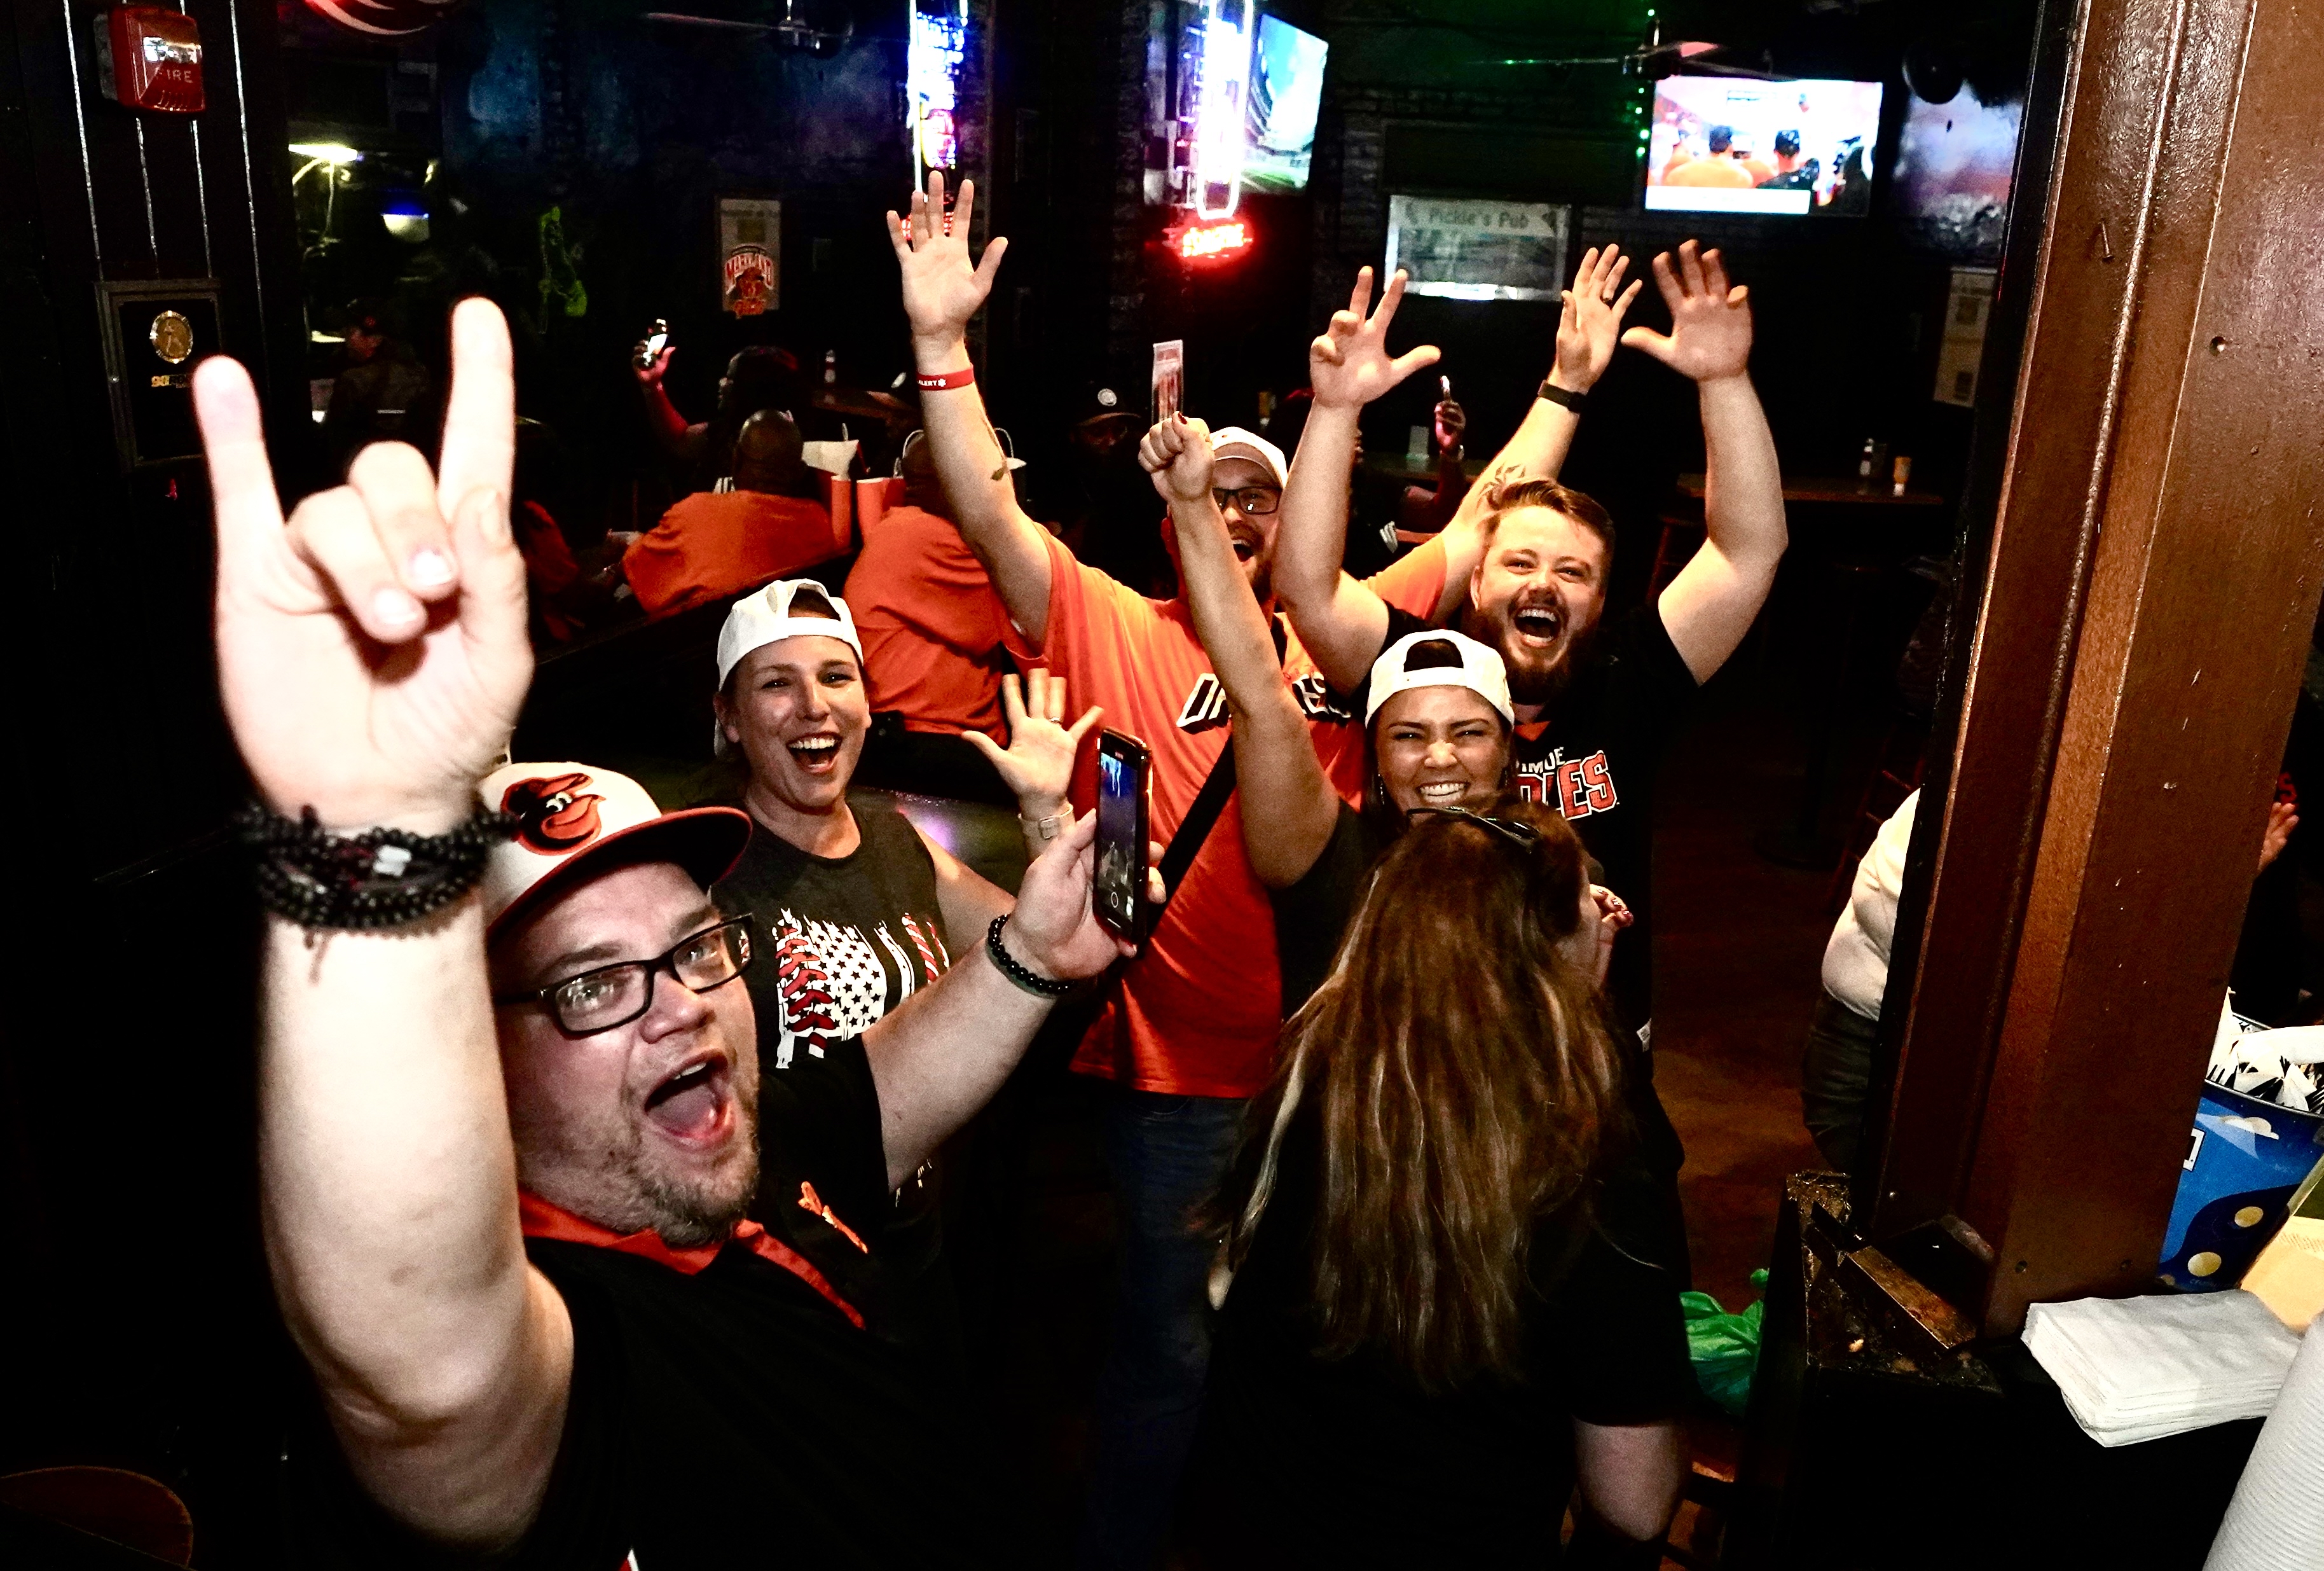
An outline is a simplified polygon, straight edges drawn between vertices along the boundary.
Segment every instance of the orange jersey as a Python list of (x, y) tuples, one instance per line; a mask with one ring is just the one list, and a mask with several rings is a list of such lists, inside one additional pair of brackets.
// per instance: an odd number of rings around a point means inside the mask
[[(1271, 1077), (1280, 1022), (1280, 981), (1269, 900), (1246, 857), (1238, 795), (1230, 799), (1138, 957), (1122, 967), (1074, 1059), (1074, 1068), (1154, 1093), (1231, 1097), (1255, 1095)], [(1052, 586), (1042, 658), (1066, 682), (1069, 709), (1102, 705), (1105, 725), (1138, 737), (1152, 754), (1150, 833), (1166, 847), (1231, 739), (1224, 696), (1184, 600), (1154, 601), (1079, 563), (1063, 543), (1050, 539)], [(1326, 773), (1344, 799), (1359, 800), (1368, 777), (1361, 718), (1337, 704), (1294, 633), (1284, 664)], [(1368, 581), (1385, 602), (1432, 618), (1446, 577), (1443, 545), (1432, 540)], [(1072, 792), (1077, 811), (1094, 807), (1094, 772), (1085, 759)]]
[(982, 565), (951, 522), (915, 506), (899, 504), (865, 530), (863, 550), (846, 579), (844, 595), (863, 645), (865, 681), (874, 712), (900, 711), (909, 730), (954, 734), (976, 729), (1006, 746), (1008, 740), (1000, 694), (1000, 677), (1014, 663), (1031, 664), (1031, 656)]
[(1715, 154), (1709, 157), (1695, 159), (1666, 171), (1663, 182), (1666, 186), (1750, 188), (1754, 183), (1751, 174), (1739, 162), (1726, 154)]
[(730, 596), (779, 577), (789, 576), (837, 554), (829, 516), (817, 503), (739, 489), (729, 493), (696, 493), (680, 500), (625, 552), (622, 566), (643, 611), (658, 616)]

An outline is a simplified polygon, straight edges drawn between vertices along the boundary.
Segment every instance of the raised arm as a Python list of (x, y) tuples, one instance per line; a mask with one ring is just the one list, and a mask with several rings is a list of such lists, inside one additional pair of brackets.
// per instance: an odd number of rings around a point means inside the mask
[[(656, 443), (669, 458), (683, 461), (697, 457), (704, 427), (690, 425), (676, 409), (667, 392), (665, 382), (667, 369), (675, 353), (674, 347), (664, 347), (650, 364), (640, 366), (634, 350), (630, 361), (631, 372), (639, 384), (648, 427)], [(641, 342), (635, 347), (641, 351), (646, 346)]]
[(1670, 335), (1631, 328), (1622, 340), (1650, 354), (1698, 384), (1706, 454), (1704, 544), (1663, 592), (1657, 606), (1673, 642), (1700, 683), (1717, 671), (1745, 637), (1772, 587), (1788, 538), (1780, 471), (1772, 435), (1748, 372), (1753, 329), (1746, 287), (1730, 286), (1717, 250), (1700, 253), (1692, 239), (1680, 246), (1675, 267), (1669, 254), (1657, 254), (1653, 264), (1657, 284), (1673, 314)]
[(1228, 698), (1246, 848), (1254, 870), (1268, 888), (1288, 887), (1305, 874), (1322, 853), (1337, 821), (1338, 799), (1314, 753), (1306, 725), (1284, 679), (1265, 615), (1252, 597), (1212, 492), (1213, 461), (1209, 430), (1204, 422), (1176, 416), (1152, 428), (1141, 442), (1139, 457), (1167, 503), (1178, 548), (1183, 584), (1199, 638)]
[(1400, 501), (1398, 526), (1430, 533), (1440, 532), (1453, 519), (1471, 486), (1465, 468), (1462, 439), (1466, 427), (1466, 412), (1459, 402), (1446, 395), (1434, 407), (1432, 417), (1438, 451), (1436, 485), (1431, 491), (1416, 486), (1406, 487)]
[[(962, 535), (983, 565), (1014, 622), (1037, 648), (1045, 640), (1051, 572), (1046, 533), (1019, 505), (1003, 452), (975, 384), (972, 381), (954, 388), (921, 390), (923, 417), (932, 456)], [(947, 217), (944, 207), (944, 176), (931, 171), (927, 191), (914, 191), (908, 220), (890, 211), (885, 216), (901, 273), (902, 299), (910, 326), (916, 366), (923, 376), (961, 372), (970, 367), (965, 328), (987, 298), (1008, 245), (996, 236), (975, 266), (969, 263), (968, 236), (974, 199), (973, 181), (963, 180), (954, 211)]]
[[(1494, 486), (1531, 478), (1556, 478), (1580, 424), (1580, 412), (1537, 394), (1518, 428), (1464, 496), (1440, 536), (1446, 555), (1445, 588), (1435, 619), (1447, 619), (1459, 605), (1484, 548), (1482, 521)], [(1605, 372), (1621, 338), (1621, 320), (1644, 282), (1621, 283), (1630, 262), (1615, 245), (1585, 250), (1571, 289), (1562, 292), (1562, 311), (1548, 384), (1569, 393), (1585, 395)]]
[(1335, 313), (1323, 334), (1311, 343), (1309, 362), (1314, 404), (1292, 466), (1281, 507), (1273, 571), (1273, 587), (1309, 653), (1328, 680), (1344, 692), (1360, 682), (1385, 642), (1388, 618), (1386, 605), (1373, 592), (1342, 570), (1351, 478), (1361, 408), (1440, 357), (1436, 347), (1425, 345), (1392, 358), (1386, 350), (1386, 336), (1404, 293), (1406, 275), (1400, 271), (1389, 280), (1377, 311), (1370, 315), (1373, 274), (1367, 266), (1360, 270), (1347, 310)]
[[(560, 1435), (573, 1353), (563, 1300), (527, 1263), (520, 1234), (514, 1160), (488, 997), (480, 907), (473, 894), (431, 919), (387, 931), (308, 935), (272, 917), (263, 940), (259, 1083), (263, 1225), (276, 1294), (356, 1477), (387, 1510), (428, 1536), (484, 1549), (512, 1544), (537, 1511)], [(400, 442), (366, 448), (344, 486), (311, 496), (283, 523), (249, 379), (233, 361), (213, 358), (196, 373), (194, 393), (211, 476), (217, 531), (216, 631), (224, 708), (261, 797), (278, 814), (313, 809), (327, 829), (344, 836), (383, 825), (440, 835), (474, 810), (476, 783), (503, 751), (530, 676), (522, 567), (508, 522), (514, 409), (507, 329), (491, 304), (469, 300), (453, 317), (454, 377), (438, 472)]]
[[(864, 1043), (879, 1096), (889, 1182), (898, 1187), (955, 1131), (988, 1102), (1014, 1068), (1056, 1001), (1019, 986), (993, 963), (982, 935), (945, 975), (866, 1030)], [(1067, 829), (1028, 867), (1001, 943), (1019, 964), (1044, 979), (1079, 980), (1097, 975), (1135, 947), (1119, 941), (1096, 921), (1090, 899), (1097, 818), (1093, 811)]]

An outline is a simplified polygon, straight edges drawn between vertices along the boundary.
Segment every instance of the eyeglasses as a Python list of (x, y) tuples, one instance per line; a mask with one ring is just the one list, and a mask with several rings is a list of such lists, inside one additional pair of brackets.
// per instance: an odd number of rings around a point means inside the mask
[(1277, 511), (1281, 496), (1279, 489), (1265, 486), (1250, 486), (1234, 490), (1213, 488), (1213, 494), (1215, 504), (1222, 512), (1231, 503), (1247, 516), (1270, 515)]
[(538, 1003), (548, 1009), (563, 1034), (576, 1038), (606, 1031), (641, 1018), (651, 1006), (656, 975), (664, 970), (696, 994), (707, 993), (740, 976), (753, 957), (750, 917), (745, 916), (693, 933), (654, 959), (623, 962), (590, 969), (538, 990), (494, 996), (493, 1004), (505, 1007)]
[(1407, 818), (1426, 815), (1439, 816), (1474, 824), (1489, 830), (1523, 849), (1531, 849), (1538, 844), (1541, 833), (1534, 826), (1521, 821), (1480, 814), (1462, 807), (1419, 806), (1407, 810)]

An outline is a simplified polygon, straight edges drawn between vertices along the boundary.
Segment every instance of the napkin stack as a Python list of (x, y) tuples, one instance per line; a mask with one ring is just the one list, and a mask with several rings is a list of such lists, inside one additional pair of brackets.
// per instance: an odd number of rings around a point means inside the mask
[(2023, 1339), (2037, 1363), (2056, 1381), (2077, 1424), (2101, 1446), (2117, 1446), (2270, 1412), (2301, 1344), (2301, 1335), (2286, 1328), (2260, 1299), (2240, 1289), (2201, 1295), (2159, 1295), (2116, 1300), (2094, 1298), (2029, 1307)]

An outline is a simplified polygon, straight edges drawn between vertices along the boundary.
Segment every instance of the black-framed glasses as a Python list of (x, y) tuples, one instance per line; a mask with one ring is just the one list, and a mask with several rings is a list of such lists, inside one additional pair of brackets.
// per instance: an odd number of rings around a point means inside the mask
[(650, 1009), (656, 975), (665, 970), (694, 993), (706, 993), (736, 978), (747, 968), (753, 956), (751, 919), (747, 915), (709, 927), (681, 939), (666, 953), (650, 960), (627, 961), (593, 968), (536, 990), (493, 996), (497, 1007), (538, 1003), (548, 1010), (562, 1032), (570, 1037), (582, 1037), (611, 1030), (638, 1019)]
[(1407, 810), (1407, 819), (1425, 814), (1444, 817), (1482, 827), (1521, 848), (1531, 849), (1538, 844), (1541, 837), (1539, 829), (1526, 822), (1477, 813), (1462, 806), (1418, 806)]
[(1231, 503), (1246, 516), (1259, 516), (1275, 513), (1278, 509), (1282, 493), (1274, 487), (1263, 486), (1249, 486), (1233, 490), (1213, 488), (1213, 494), (1215, 504), (1222, 511)]

